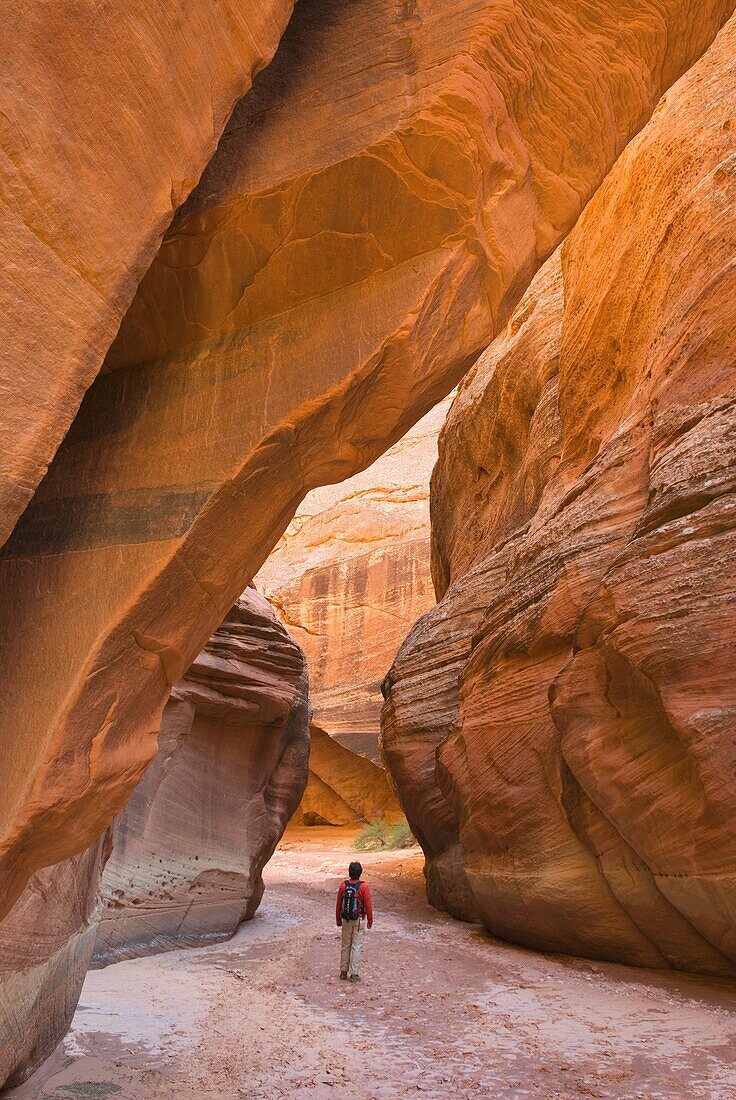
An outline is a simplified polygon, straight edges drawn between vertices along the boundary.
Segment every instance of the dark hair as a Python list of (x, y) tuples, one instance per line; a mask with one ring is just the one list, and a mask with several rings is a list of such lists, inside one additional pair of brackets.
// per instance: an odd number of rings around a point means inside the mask
[(348, 871), (350, 879), (358, 879), (361, 877), (363, 868), (359, 862), (355, 861), (350, 863)]

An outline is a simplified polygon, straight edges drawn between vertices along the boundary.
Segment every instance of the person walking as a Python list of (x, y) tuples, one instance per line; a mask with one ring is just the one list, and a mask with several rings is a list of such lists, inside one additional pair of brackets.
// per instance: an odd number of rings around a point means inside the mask
[(370, 890), (368, 884), (361, 879), (362, 865), (356, 861), (350, 864), (348, 871), (349, 878), (342, 882), (338, 890), (336, 908), (336, 925), (342, 928), (340, 979), (356, 982), (360, 980), (361, 951), (366, 927), (371, 930), (373, 923), (373, 914)]

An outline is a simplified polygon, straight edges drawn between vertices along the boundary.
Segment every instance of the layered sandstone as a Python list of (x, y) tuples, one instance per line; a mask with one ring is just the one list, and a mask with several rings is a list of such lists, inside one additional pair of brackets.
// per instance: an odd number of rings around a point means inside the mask
[[(545, 0), (507, 5), (431, 0), (412, 10), (381, 0), (351, 6), (331, 0), (299, 3), (277, 57), (236, 113), (204, 178), (175, 219), (114, 341), (103, 373), (89, 392), (46, 477), (4, 549), (2, 564), (2, 745), (6, 793), (0, 815), (0, 906), (7, 912), (35, 868), (65, 859), (91, 842), (121, 809), (154, 754), (161, 711), (169, 693), (279, 537), (308, 489), (362, 469), (449, 391), (512, 308), (537, 267), (563, 237), (628, 140), (644, 124), (661, 92), (702, 52), (733, 5), (731, 0), (592, 0)], [(130, 257), (104, 232), (104, 250), (124, 267)], [(196, 65), (192, 83), (210, 87)]]
[(262, 872), (304, 792), (310, 743), (305, 658), (262, 597), (250, 588), (233, 608), (184, 677), (174, 687), (164, 709), (157, 756), (112, 829), (113, 850), (103, 875), (103, 908), (95, 954), (97, 965), (171, 948), (216, 942), (230, 937), (242, 921), (254, 915), (263, 894)]
[(731, 624), (736, 586), (736, 384), (734, 89), (732, 77), (736, 22), (732, 20), (700, 63), (671, 91), (642, 135), (630, 145), (560, 252), (539, 276), (509, 325), (465, 383), (448, 418), (433, 486), (433, 567), (441, 603), (413, 630), (389, 678), (385, 739), (411, 824), (434, 845), (454, 856), (454, 872), (436, 890), (468, 889), (482, 921), (496, 934), (532, 947), (729, 975), (736, 965), (736, 852), (733, 725), (736, 695)]
[(99, 907), (100, 873), (109, 851), (109, 841), (106, 835), (83, 853), (34, 874), (9, 915), (0, 925), (0, 1088), (19, 1084), (50, 1055), (69, 1027), (93, 953)]
[(157, 756), (110, 832), (85, 852), (35, 874), (0, 927), (0, 1081), (15, 1085), (31, 1073), (54, 1049), (69, 1027), (88, 967), (173, 947), (213, 942), (227, 938), (256, 911), (263, 892), (261, 873), (303, 794), (308, 773), (309, 723), (305, 658), (264, 599), (250, 588), (239, 600), (181, 681), (176, 684), (164, 709)]
[(437, 437), (449, 407), (448, 398), (434, 408), (394, 446), (366, 470), (340, 484), (317, 489), (308, 494), (285, 533), (255, 579), (307, 656), (311, 699), (315, 722), (345, 747), (379, 762), (378, 739), (382, 698), (379, 686), (411, 624), (434, 603), (429, 557), (429, 480), (437, 455)]
[(271, 59), (293, 7), (293, 0), (218, 0), (204, 5), (193, 0), (164, 4), (127, 0), (122, 4), (39, 0), (6, 6), (0, 30), (3, 65), (0, 80), (0, 233), (4, 244), (0, 288), (0, 545), (4, 542), (36, 488), (98, 370), (176, 208), (187, 197), (213, 153), (235, 102), (249, 89), (253, 76)]
[(390, 785), (385, 769), (373, 761), (346, 748), (318, 726), (312, 724), (308, 779), (302, 800), (293, 818), (294, 823), (308, 825), (350, 825), (381, 820), (396, 821), (402, 816), (401, 809)]

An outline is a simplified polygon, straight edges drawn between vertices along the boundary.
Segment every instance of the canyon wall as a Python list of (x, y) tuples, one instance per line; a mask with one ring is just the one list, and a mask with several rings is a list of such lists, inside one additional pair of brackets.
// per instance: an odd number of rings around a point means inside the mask
[(242, 921), (254, 915), (263, 894), (262, 871), (303, 795), (307, 775), (310, 736), (305, 658), (263, 598), (250, 588), (233, 608), (184, 677), (174, 687), (164, 709), (157, 756), (112, 829), (113, 849), (102, 878), (103, 907), (95, 952), (96, 965), (172, 948), (216, 942), (230, 937)]
[(736, 806), (734, 802), (736, 683), (732, 630), (736, 584), (736, 283), (736, 170), (734, 162), (736, 20), (732, 20), (703, 59), (670, 91), (641, 136), (629, 146), (561, 249), (536, 279), (500, 340), (482, 357), (461, 388), (440, 439), (440, 457), (432, 485), (433, 573), (441, 602), (411, 632), (386, 682), (384, 743), (410, 822), (426, 848), (435, 901), (452, 909), (459, 891), (495, 935), (536, 948), (728, 976), (736, 972)]
[(20, 1083), (52, 1052), (68, 1030), (88, 968), (157, 951), (220, 941), (232, 935), (241, 921), (254, 915), (264, 891), (261, 873), (303, 795), (307, 778), (310, 739), (305, 658), (264, 599), (250, 588), (241, 597), (185, 675), (172, 690), (164, 709), (157, 756), (110, 830), (87, 851), (34, 874), (7, 918), (0, 925), (0, 1086)]
[[(235, 112), (204, 177), (175, 218), (44, 481), (4, 547), (0, 563), (2, 684), (0, 735), (6, 793), (0, 812), (0, 912), (7, 913), (35, 870), (67, 858), (91, 843), (122, 808), (155, 752), (157, 731), (167, 695), (275, 544), (307, 490), (361, 470), (448, 393), (507, 318), (535, 271), (567, 233), (625, 145), (647, 120), (662, 91), (700, 55), (733, 7), (733, 0), (591, 0), (529, 0), (509, 5), (431, 0), (410, 8), (379, 0), (351, 6), (332, 0), (301, 0), (276, 56)], [(137, 279), (145, 253), (125, 248), (89, 215), (97, 247)], [(34, 317), (56, 307), (52, 285), (43, 298), (21, 295), (21, 328), (35, 334)], [(167, 101), (151, 98), (170, 149), (181, 144)], [(88, 70), (71, 48), (74, 65), (60, 86), (73, 99), (76, 77)], [(186, 63), (193, 88), (210, 88), (208, 73)], [(159, 52), (131, 49), (120, 55), (149, 58)], [(120, 142), (124, 170), (134, 159)], [(93, 169), (102, 194), (107, 172)], [(190, 178), (195, 166), (166, 175)], [(66, 133), (63, 114), (53, 124)]]
[(86, 851), (33, 875), (9, 915), (0, 925), (0, 1089), (19, 1084), (51, 1054), (68, 1029), (75, 1011), (84, 979), (92, 959), (99, 913), (100, 874), (110, 849), (107, 833)]
[(0, 28), (0, 51), (4, 60), (0, 82), (0, 221), (4, 259), (0, 279), (0, 546), (5, 541), (44, 473), (99, 368), (176, 208), (189, 194), (212, 155), (234, 105), (273, 54), (293, 8), (293, 0), (215, 0), (205, 5), (193, 0), (161, 5), (139, 0), (112, 5), (87, 0), (38, 0), (6, 6)]
[(316, 723), (342, 745), (379, 763), (378, 739), (382, 698), (379, 686), (412, 622), (434, 604), (429, 557), (429, 480), (437, 455), (437, 438), (450, 404), (449, 398), (441, 402), (368, 469), (338, 485), (321, 487), (308, 494), (279, 543), (257, 575), (256, 582), (305, 652), (309, 669), (310, 697)]

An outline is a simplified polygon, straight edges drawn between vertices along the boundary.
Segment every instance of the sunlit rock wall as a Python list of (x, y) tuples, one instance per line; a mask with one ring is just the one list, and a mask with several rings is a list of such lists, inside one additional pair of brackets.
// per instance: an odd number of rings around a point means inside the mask
[[(0, 909), (7, 913), (35, 869), (67, 858), (92, 843), (124, 805), (154, 755), (161, 713), (170, 692), (281, 535), (307, 490), (365, 468), (452, 388), (510, 314), (536, 269), (565, 235), (630, 138), (645, 123), (662, 91), (699, 56), (733, 6), (733, 0), (525, 0), (516, 4), (430, 0), (410, 9), (380, 0), (355, 5), (331, 0), (306, 0), (298, 4), (276, 57), (234, 115), (207, 172), (177, 215), (128, 312), (99, 378), (90, 389), (52, 465), (5, 547), (0, 565), (1, 656), (0, 753), (5, 763), (5, 795), (0, 811)], [(59, 85), (70, 97), (87, 90), (86, 67), (69, 47), (74, 69)], [(95, 241), (125, 269), (130, 256), (103, 228)], [(75, 129), (56, 117), (54, 123), (83, 150)], [(207, 89), (210, 79), (194, 65), (192, 82)], [(37, 312), (55, 308), (53, 292), (45, 292)], [(156, 98), (154, 107), (166, 129), (168, 105)], [(106, 195), (106, 172), (93, 170), (100, 192)], [(94, 85), (89, 93), (108, 105), (111, 96)], [(11, 191), (10, 210), (22, 208)]]
[(215, 942), (232, 936), (240, 922), (254, 915), (263, 893), (261, 873), (303, 794), (307, 776), (309, 728), (305, 658), (262, 597), (250, 588), (233, 608), (185, 676), (173, 689), (164, 711), (157, 756), (112, 829), (113, 850), (103, 875), (103, 909), (95, 954), (96, 965), (172, 948)]
[(308, 657), (311, 702), (317, 724), (345, 747), (379, 762), (378, 739), (382, 700), (380, 685), (410, 625), (435, 602), (430, 574), (429, 481), (437, 455), (437, 438), (449, 406), (449, 398), (441, 402), (370, 468), (340, 484), (316, 489), (306, 497), (284, 535), (255, 579)]
[(235, 102), (249, 89), (253, 76), (271, 59), (293, 8), (293, 0), (177, 0), (176, 4), (131, 0), (109, 5), (92, 0), (36, 0), (5, 5), (0, 26), (0, 118), (0, 233), (3, 243), (0, 294), (0, 543), (4, 542), (36, 488), (96, 374), (177, 207), (185, 200), (212, 155)]
[(556, 258), (539, 275), (507, 328), (464, 383), (440, 440), (440, 457), (433, 484), (433, 569), (441, 601), (413, 630), (388, 679), (384, 737), (403, 801), (433, 863), (434, 847), (452, 853), (456, 874), (433, 880), (441, 902), (452, 908), (452, 889), (470, 889), (475, 908), (491, 932), (532, 947), (728, 975), (736, 963), (736, 841), (734, 800), (736, 681), (732, 634), (736, 580), (736, 306), (736, 178), (733, 141), (736, 92), (732, 77), (736, 24), (732, 21), (702, 61), (670, 92), (641, 136), (628, 148)]
[(301, 802), (292, 820), (294, 824), (312, 825), (350, 825), (381, 820), (396, 821), (401, 817), (401, 810), (389, 782), (385, 769), (373, 761), (346, 748), (319, 727), (312, 724), (308, 782)]

